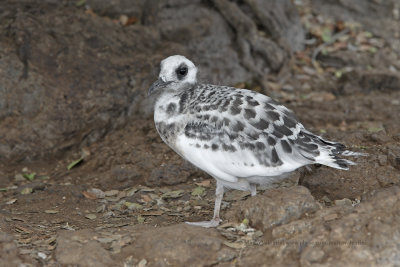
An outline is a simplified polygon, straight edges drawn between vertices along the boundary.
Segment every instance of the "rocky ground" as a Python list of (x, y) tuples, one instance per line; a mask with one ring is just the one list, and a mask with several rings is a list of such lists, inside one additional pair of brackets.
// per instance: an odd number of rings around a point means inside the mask
[[(319, 166), (297, 171), (284, 183), (262, 191), (252, 198), (247, 192), (231, 191), (226, 194), (222, 206), (222, 225), (215, 229), (206, 229), (185, 225), (185, 221), (207, 220), (212, 217), (215, 183), (209, 176), (185, 162), (165, 145), (156, 133), (151, 116), (150, 100), (145, 99), (146, 87), (156, 78), (158, 61), (169, 54), (181, 53), (190, 57), (190, 51), (202, 52), (193, 43), (186, 46), (165, 39), (165, 35), (182, 38), (188, 34), (192, 38), (224, 32), (224, 27), (201, 33), (172, 34), (175, 26), (160, 32), (154, 30), (152, 16), (140, 13), (143, 4), (125, 9), (101, 5), (102, 1), (62, 1), (62, 5), (46, 0), (40, 5), (31, 1), (4, 1), (1, 15), (0, 84), (0, 266), (316, 266), (400, 266), (400, 68), (398, 36), (399, 8), (396, 1), (381, 3), (365, 0), (356, 8), (351, 3), (334, 5), (334, 1), (294, 1), (308, 43), (295, 53), (279, 72), (270, 72), (263, 81), (252, 80), (237, 58), (230, 59), (233, 70), (218, 64), (222, 71), (207, 70), (207, 58), (200, 63), (205, 79), (252, 89), (268, 94), (293, 109), (304, 125), (314, 132), (345, 144), (353, 151), (366, 152), (368, 156), (354, 159), (357, 164), (347, 172)], [(208, 15), (217, 22), (222, 19), (213, 13), (204, 13), (203, 6), (197, 18)], [(170, 19), (168, 8), (161, 18)], [(230, 71), (238, 75), (222, 79)], [(195, 20), (204, 26), (209, 20)], [(193, 10), (194, 6), (188, 5), (181, 7)], [(366, 13), (375, 20), (365, 20)], [(214, 50), (209, 58), (218, 56)]]

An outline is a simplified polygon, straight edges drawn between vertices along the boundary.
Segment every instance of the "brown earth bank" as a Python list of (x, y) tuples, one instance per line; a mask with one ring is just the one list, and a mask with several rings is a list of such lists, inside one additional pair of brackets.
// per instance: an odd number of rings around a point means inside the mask
[[(400, 200), (400, 103), (399, 17), (400, 7), (396, 0), (380, 1), (364, 0), (355, 5), (347, 1), (230, 1), (191, 1), (181, 0), (157, 1), (92, 0), (82, 1), (5, 1), (0, 4), (0, 266), (317, 266), (400, 266), (399, 228)], [(155, 130), (152, 118), (152, 100), (146, 98), (147, 87), (156, 79), (159, 61), (172, 54), (184, 54), (199, 66), (202, 81), (248, 88), (270, 95), (293, 110), (307, 128), (323, 136), (346, 144), (352, 150), (369, 154), (355, 159), (356, 165), (346, 172), (318, 165), (296, 171), (288, 180), (250, 197), (248, 192), (228, 191), (222, 204), (222, 224), (214, 230), (188, 226), (185, 221), (208, 220), (212, 215), (215, 184), (211, 177), (185, 162), (162, 142)]]

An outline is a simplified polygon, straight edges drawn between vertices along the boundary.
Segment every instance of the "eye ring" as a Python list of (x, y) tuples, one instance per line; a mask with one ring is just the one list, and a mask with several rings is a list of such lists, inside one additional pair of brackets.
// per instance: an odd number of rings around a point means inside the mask
[(180, 75), (185, 76), (187, 73), (188, 69), (186, 67), (179, 69), (179, 71)]
[(183, 66), (179, 66), (176, 71), (178, 78), (179, 79), (181, 79), (187, 75), (188, 71), (188, 67), (185, 65), (181, 65)]

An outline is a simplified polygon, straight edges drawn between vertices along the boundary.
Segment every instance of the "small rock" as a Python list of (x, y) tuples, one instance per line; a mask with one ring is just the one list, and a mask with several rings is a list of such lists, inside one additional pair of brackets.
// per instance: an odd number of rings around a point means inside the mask
[(54, 210), (45, 210), (44, 212), (48, 214), (56, 214), (60, 211)]
[(22, 174), (16, 174), (14, 177), (15, 181), (25, 181), (26, 180)]
[(128, 19), (128, 16), (123, 14), (124, 15), (120, 15), (119, 20), (121, 25), (126, 25), (128, 21), (129, 17)]
[(48, 257), (47, 256), (46, 254), (42, 252), (38, 252), (38, 257), (44, 260)]
[(323, 196), (322, 199), (326, 204), (331, 205), (332, 203), (332, 202), (327, 196)]
[(314, 249), (309, 251), (305, 256), (304, 254), (305, 259), (311, 263), (315, 263), (321, 261), (325, 254), (323, 250), (319, 248), (314, 248)]
[(107, 205), (103, 204), (101, 205), (96, 208), (96, 212), (99, 213), (101, 213), (105, 211), (106, 207), (106, 206)]
[(289, 84), (286, 84), (282, 86), (282, 90), (288, 91), (292, 92), (294, 90), (294, 86), (293, 86)]
[(137, 267), (143, 267), (147, 266), (147, 260), (146, 259), (142, 259), (137, 265)]
[(231, 250), (223, 248), (217, 254), (217, 260), (220, 262), (228, 262), (233, 260), (236, 256), (235, 252), (234, 252)]
[(102, 190), (95, 188), (91, 188), (86, 191), (92, 194), (97, 198), (100, 199), (104, 198), (106, 196), (105, 192), (102, 191)]
[(73, 232), (69, 231), (59, 231), (57, 239), (57, 245), (55, 253), (55, 256), (57, 263), (63, 266), (80, 266), (84, 267), (89, 266), (96, 266), (100, 267), (111, 266), (118, 266), (111, 258), (110, 252), (103, 248), (100, 243), (95, 240), (92, 240), (97, 233), (88, 229), (86, 230), (81, 230)]
[(85, 218), (92, 220), (96, 219), (98, 217), (94, 214), (87, 214), (86, 213)]
[(345, 198), (340, 200), (335, 200), (334, 202), (336, 206), (350, 206), (352, 205), (352, 201), (349, 199)]
[(138, 233), (135, 237), (135, 241), (124, 247), (124, 253), (138, 259), (148, 259), (148, 266), (213, 266), (218, 262), (218, 258), (222, 261), (223, 259), (227, 260), (232, 257), (229, 252), (236, 254), (236, 252), (228, 247), (224, 247), (223, 243), (225, 240), (216, 229), (208, 229), (200, 227), (195, 227), (184, 224), (174, 224), (176, 225), (158, 228), (151, 227), (145, 228), (137, 228)]
[(12, 199), (11, 199), (5, 203), (8, 205), (15, 203), (17, 200), (16, 198)]
[(140, 210), (144, 207), (143, 206), (137, 203), (136, 203), (125, 201), (124, 204), (127, 208), (128, 207), (129, 210)]
[(300, 186), (295, 186), (295, 187), (267, 190), (264, 194), (255, 196), (234, 205), (234, 207), (228, 212), (227, 217), (234, 217), (229, 220), (242, 220), (242, 218), (248, 218), (251, 226), (264, 231), (274, 226), (281, 225), (300, 218), (307, 213), (312, 213), (320, 209), (307, 188)]

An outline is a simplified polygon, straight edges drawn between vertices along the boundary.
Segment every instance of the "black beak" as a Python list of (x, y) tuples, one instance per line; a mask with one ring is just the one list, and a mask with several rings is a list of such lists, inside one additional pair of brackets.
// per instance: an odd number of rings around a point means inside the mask
[(169, 82), (165, 82), (160, 78), (154, 82), (150, 87), (148, 90), (148, 96), (152, 95), (152, 94), (160, 89), (164, 88), (169, 84), (171, 83)]

